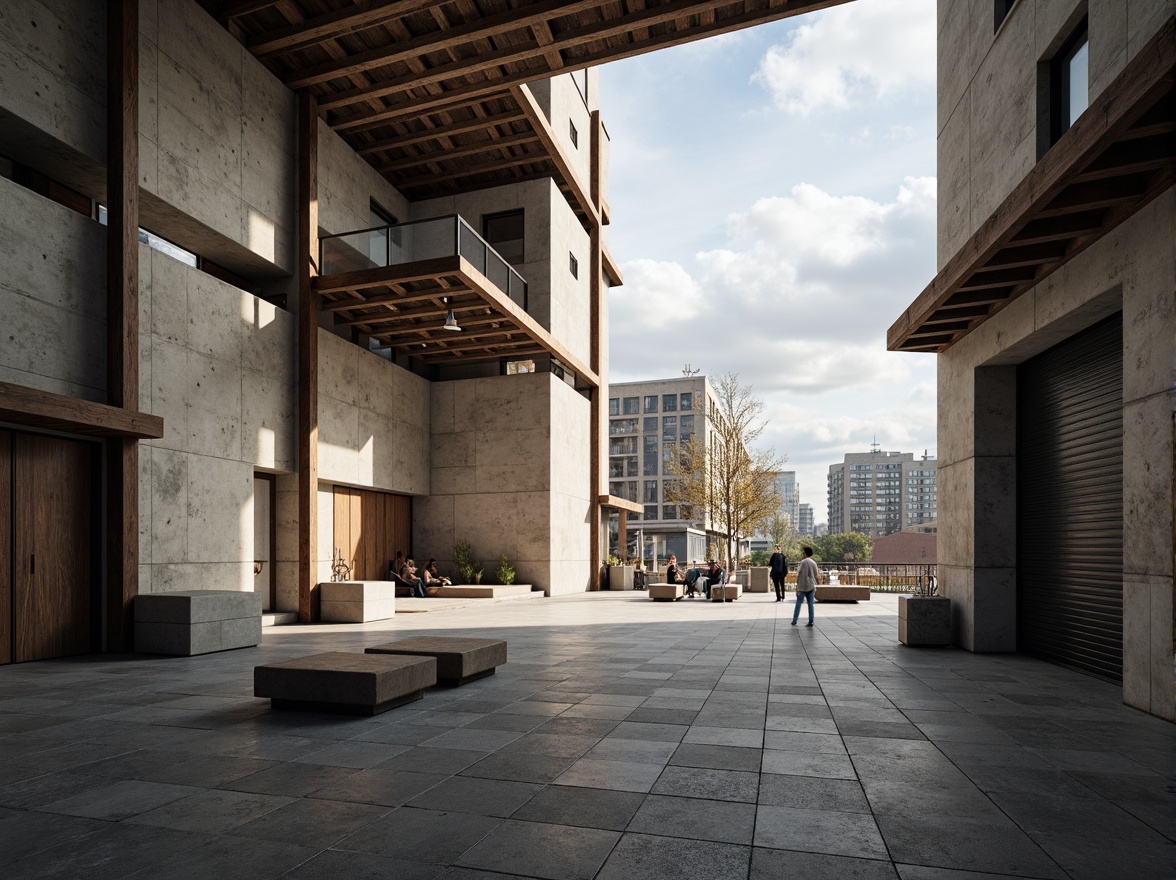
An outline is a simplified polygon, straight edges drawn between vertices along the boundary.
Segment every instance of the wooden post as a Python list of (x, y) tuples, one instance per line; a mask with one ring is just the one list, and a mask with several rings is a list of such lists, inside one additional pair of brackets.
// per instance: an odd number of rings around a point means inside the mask
[[(138, 116), (139, 15), (138, 0), (109, 0), (107, 30), (107, 388), (109, 405), (138, 411), (139, 369), (138, 291), (139, 287), (138, 236), (139, 195)], [(122, 438), (108, 441), (106, 510), (107, 530), (106, 650), (125, 651), (132, 650), (132, 601), (138, 590), (139, 559), (138, 440)]]
[(298, 327), (298, 485), (299, 489), (298, 552), (299, 619), (302, 623), (318, 620), (317, 572), (318, 555), (318, 304), (312, 281), (318, 273), (317, 135), (318, 123), (316, 98), (306, 90), (298, 95), (298, 259), (297, 266), (299, 286)]
[(600, 383), (590, 394), (590, 416), (591, 548), (592, 564), (590, 578), (590, 590), (600, 590), (600, 568), (604, 555), (600, 548), (603, 526), (602, 508), (599, 500), (602, 490), (603, 431), (607, 420), (603, 412), (608, 400), (607, 371), (602, 369), (602, 324), (603, 314), (601, 307), (603, 266), (601, 233), (602, 201), (600, 187), (602, 143), (600, 113), (596, 110), (591, 112), (590, 137), (590, 191), (596, 214), (590, 236), (590, 367), (599, 378)]

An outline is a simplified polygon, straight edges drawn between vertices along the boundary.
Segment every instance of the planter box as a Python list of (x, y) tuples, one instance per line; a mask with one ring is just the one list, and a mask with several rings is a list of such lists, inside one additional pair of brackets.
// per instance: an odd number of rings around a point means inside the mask
[(141, 594), (134, 599), (135, 651), (145, 653), (190, 656), (258, 645), (262, 634), (262, 597), (260, 593), (232, 591), (208, 590), (146, 594)]
[(766, 593), (771, 591), (770, 567), (752, 567), (750, 570), (750, 579), (747, 588), (747, 592), (752, 593)]
[(609, 589), (614, 591), (621, 590), (633, 590), (635, 566), (631, 565), (620, 565), (609, 567)]
[(348, 623), (360, 623), (391, 618), (395, 613), (396, 584), (386, 581), (350, 581), (346, 582), (326, 582), (319, 585), (321, 619), (325, 622)]
[(922, 597), (900, 596), (898, 629), (899, 641), (907, 646), (946, 646), (951, 644), (951, 601), (946, 597)]

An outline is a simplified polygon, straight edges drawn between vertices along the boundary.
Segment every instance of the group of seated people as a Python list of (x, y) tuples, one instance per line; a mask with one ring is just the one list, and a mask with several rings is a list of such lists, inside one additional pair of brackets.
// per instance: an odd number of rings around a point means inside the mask
[[(708, 560), (705, 568), (691, 567), (683, 572), (677, 564), (676, 555), (669, 556), (667, 572), (667, 582), (672, 584), (681, 583), (685, 585), (687, 596), (693, 599), (697, 593), (705, 598), (709, 596), (709, 589), (714, 586), (719, 586), (725, 584), (726, 572), (712, 559)], [(723, 601), (727, 601), (724, 592)]]
[(430, 558), (428, 564), (422, 569), (418, 569), (413, 558), (405, 558), (402, 551), (397, 551), (396, 557), (390, 565), (389, 579), (400, 582), (412, 589), (412, 594), (417, 597), (426, 597), (428, 588), (451, 585), (452, 581), (447, 577), (441, 576), (438, 571), (436, 558)]

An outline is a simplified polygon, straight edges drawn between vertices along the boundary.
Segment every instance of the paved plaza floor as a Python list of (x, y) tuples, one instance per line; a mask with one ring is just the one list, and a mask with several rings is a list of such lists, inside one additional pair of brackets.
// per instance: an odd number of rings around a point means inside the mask
[[(818, 878), (973, 880), (1003, 877), (1149, 880), (1176, 876), (1173, 725), (1121, 705), (1120, 687), (1023, 657), (901, 647), (896, 640), (896, 597), (880, 595), (861, 605), (819, 605), (816, 627), (790, 627), (791, 606), (758, 593), (729, 604), (651, 602), (641, 593), (603, 593), (413, 615), (366, 625), (268, 628), (261, 647), (193, 658), (98, 656), (0, 667), (0, 878), (22, 878), (357, 878), (476, 880), (511, 877), (598, 880)], [(370, 719), (276, 711), (252, 695), (253, 665), (325, 650), (360, 650), (401, 633), (492, 636), (509, 640), (509, 662), (495, 675), (459, 689), (430, 689), (423, 700)]]

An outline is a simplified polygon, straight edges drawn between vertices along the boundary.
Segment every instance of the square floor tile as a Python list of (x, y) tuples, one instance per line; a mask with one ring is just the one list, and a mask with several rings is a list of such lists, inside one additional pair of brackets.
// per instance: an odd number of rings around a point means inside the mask
[(231, 834), (321, 848), (329, 847), (348, 834), (390, 811), (384, 806), (307, 798), (297, 800), (230, 830)]
[(534, 796), (541, 786), (529, 783), (458, 776), (444, 780), (411, 800), (408, 805), (412, 807), (489, 816), (508, 817)]
[(237, 825), (257, 818), (291, 802), (291, 798), (269, 795), (213, 789), (205, 790), (125, 820), (130, 823), (157, 826), (176, 830), (203, 833), (221, 833)]
[(668, 766), (651, 791), (655, 794), (671, 795), (709, 800), (737, 801), (755, 803), (758, 795), (759, 774), (749, 772)]
[(589, 880), (594, 877), (620, 837), (618, 832), (588, 828), (508, 820), (495, 829), (460, 858), (459, 865), (486, 870), (557, 880)]
[(557, 785), (548, 785), (541, 790), (512, 816), (517, 819), (561, 825), (569, 825), (619, 831), (623, 831), (646, 797), (643, 793)]
[(776, 774), (798, 776), (810, 776), (845, 779), (856, 779), (853, 763), (847, 755), (801, 751), (765, 750), (763, 754), (762, 772), (766, 774)]
[(452, 864), (502, 822), (502, 819), (459, 813), (452, 813), (402, 807), (377, 819), (337, 843), (335, 849), (384, 855), (409, 861), (437, 864)]
[(746, 880), (751, 851), (749, 847), (725, 843), (625, 833), (597, 876), (597, 880)]
[(587, 759), (581, 758), (554, 781), (561, 785), (608, 789), (623, 791), (649, 792), (663, 770), (662, 765), (645, 763)]
[(888, 859), (889, 855), (872, 815), (822, 810), (812, 810), (762, 805), (758, 809), (755, 834), (755, 846), (839, 855), (867, 859)]
[(628, 826), (627, 831), (691, 839), (716, 841), (749, 845), (752, 841), (756, 812), (755, 804), (680, 797), (649, 795)]

